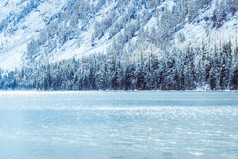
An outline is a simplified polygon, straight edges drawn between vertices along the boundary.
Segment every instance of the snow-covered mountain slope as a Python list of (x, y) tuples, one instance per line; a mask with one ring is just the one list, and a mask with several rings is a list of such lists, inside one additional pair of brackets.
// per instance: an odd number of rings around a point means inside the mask
[[(238, 31), (238, 12), (232, 13), (233, 12), (228, 12), (225, 14), (225, 18), (221, 20), (221, 24), (216, 24), (215, 20), (214, 19), (216, 15), (215, 10), (216, 12), (216, 6), (218, 1), (212, 1), (212, 2), (209, 6), (204, 9), (200, 10), (198, 16), (191, 23), (187, 22), (185, 23), (184, 28), (178, 31), (175, 35), (176, 39), (175, 38), (175, 42), (177, 45), (181, 44), (179, 41), (179, 35), (183, 34), (186, 42), (183, 44), (192, 43), (200, 43), (200, 44), (204, 41), (209, 37), (214, 44), (220, 40), (224, 42), (226, 42), (230, 41), (233, 43), (237, 43)], [(237, 2), (235, 3), (236, 7), (237, 7)], [(215, 26), (219, 25), (219, 27)], [(181, 45), (179, 46), (183, 46), (185, 45)]]
[(39, 1), (27, 0), (4, 0), (0, 2), (0, 14), (1, 14), (0, 18), (1, 23), (0, 24), (5, 26), (0, 30), (0, 69), (13, 69), (16, 67), (20, 67), (22, 63), (22, 56), (24, 52), (26, 52), (28, 42), (39, 35), (40, 31), (45, 28), (48, 22), (49, 24), (49, 19), (60, 11), (65, 4), (67, 0), (43, 0)]
[(53, 62), (74, 57), (77, 58), (90, 54), (108, 52), (115, 45), (114, 49), (130, 52), (137, 48), (137, 44), (142, 41), (149, 41), (154, 44), (159, 48), (165, 48), (164, 46), (170, 44), (169, 46), (176, 44), (177, 47), (183, 47), (192, 42), (197, 43), (201, 42), (206, 38), (235, 40), (238, 33), (238, 12), (237, 14), (238, 2), (235, 0), (228, 0), (225, 2), (217, 0), (198, 0), (194, 1), (190, 0), (125, 0), (88, 0), (42, 0), (38, 1), (34, 0), (4, 0), (0, 2), (0, 69), (11, 69), (35, 62), (40, 63), (45, 62)]

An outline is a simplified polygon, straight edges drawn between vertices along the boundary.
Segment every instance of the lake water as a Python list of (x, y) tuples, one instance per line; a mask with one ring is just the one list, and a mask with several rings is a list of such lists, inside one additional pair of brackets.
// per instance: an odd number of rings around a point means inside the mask
[(238, 159), (238, 92), (97, 92), (90, 91), (86, 92), (0, 92), (0, 159), (121, 159), (125, 158), (132, 159), (187, 159), (196, 158), (209, 159), (213, 158), (220, 159)]

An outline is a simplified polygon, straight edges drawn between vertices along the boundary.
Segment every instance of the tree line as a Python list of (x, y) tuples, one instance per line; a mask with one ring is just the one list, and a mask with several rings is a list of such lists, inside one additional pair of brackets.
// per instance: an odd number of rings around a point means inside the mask
[(49, 90), (136, 90), (193, 90), (199, 88), (213, 90), (223, 90), (227, 89), (238, 90), (238, 47), (232, 47), (232, 42), (227, 42), (220, 45), (209, 46), (204, 44), (204, 46), (198, 47), (188, 44), (184, 49), (173, 47), (166, 51), (158, 49), (153, 44), (146, 42), (137, 45), (137, 49), (130, 53), (118, 50), (115, 42), (108, 50), (106, 54), (101, 53), (90, 55), (83, 57), (78, 60), (74, 58), (54, 63), (46, 63), (36, 62), (27, 67), (20, 68), (5, 74), (0, 70), (0, 89), (16, 89), (20, 90), (24, 89)]

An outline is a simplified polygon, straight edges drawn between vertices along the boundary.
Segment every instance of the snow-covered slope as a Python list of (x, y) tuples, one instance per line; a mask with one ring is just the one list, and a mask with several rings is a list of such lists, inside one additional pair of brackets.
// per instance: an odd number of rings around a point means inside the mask
[[(1, 26), (0, 31), (0, 68), (5, 70), (20, 67), (28, 62), (36, 61), (40, 62), (44, 59), (50, 62), (53, 62), (74, 57), (79, 58), (86, 55), (99, 52), (106, 52), (115, 43), (122, 46), (119, 48), (129, 52), (135, 49), (138, 41), (146, 39), (150, 36), (149, 40), (154, 39), (152, 42), (159, 41), (162, 43), (167, 40), (181, 48), (192, 41), (198, 43), (208, 36), (213, 37), (220, 35), (224, 39), (236, 39), (238, 32), (238, 12), (231, 12), (227, 6), (226, 13), (217, 25), (218, 17), (216, 13), (218, 0), (208, 0), (206, 5), (198, 7), (193, 12), (194, 6), (189, 6), (190, 1), (186, 1), (184, 9), (184, 17), (180, 14), (180, 19), (177, 18), (173, 19), (175, 12), (181, 13), (181, 4), (183, 4), (183, 0), (164, 0), (166, 1), (152, 0), (147, 1), (139, 0), (131, 0), (127, 1), (121, 0), (116, 1), (106, 0), (92, 0), (88, 1), (66, 0), (43, 0), (39, 1), (29, 0), (4, 0), (0, 2), (0, 22)], [(234, 3), (237, 8), (237, 1), (229, 0)]]
[[(20, 67), (22, 63), (22, 54), (26, 51), (27, 43), (35, 37), (38, 36), (40, 31), (44, 29), (50, 18), (61, 10), (63, 6), (66, 2), (66, 0), (41, 0), (36, 8), (31, 9), (29, 13), (25, 15), (21, 18), (19, 18), (19, 22), (14, 22), (17, 24), (13, 24), (13, 22), (7, 22), (8, 26), (4, 27), (0, 34), (0, 69), (13, 69), (16, 67)], [(32, 0), (4, 0), (0, 2), (0, 20), (4, 20), (8, 17), (15, 19), (18, 15), (28, 8), (27, 6)]]
[[(204, 9), (199, 11), (199, 15), (190, 23), (186, 22), (184, 28), (178, 31), (175, 36), (176, 37), (175, 41), (176, 45), (185, 46), (189, 43), (199, 43), (201, 44), (207, 37), (211, 38), (213, 44), (214, 42), (214, 45), (217, 41), (222, 40), (223, 42), (227, 41), (231, 41), (235, 43), (237, 43), (238, 31), (238, 11), (234, 14), (228, 12), (225, 19), (221, 22), (221, 27), (214, 27), (215, 22), (213, 22), (214, 12), (216, 8), (216, 2), (218, 1), (212, 1), (211, 5), (208, 7)], [(186, 41), (183, 45), (179, 42), (179, 40), (178, 36), (180, 35), (183, 34)]]

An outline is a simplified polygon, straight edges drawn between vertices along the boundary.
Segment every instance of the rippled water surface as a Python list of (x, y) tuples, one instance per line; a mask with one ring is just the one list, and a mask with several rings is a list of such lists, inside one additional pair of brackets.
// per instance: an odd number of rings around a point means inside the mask
[(174, 158), (176, 159), (197, 158), (208, 159), (212, 158), (219, 159), (233, 159), (238, 158), (238, 92), (92, 92), (0, 92), (0, 158), (7, 159), (92, 159), (121, 159), (125, 158), (134, 159), (155, 159), (159, 158), (164, 159)]

